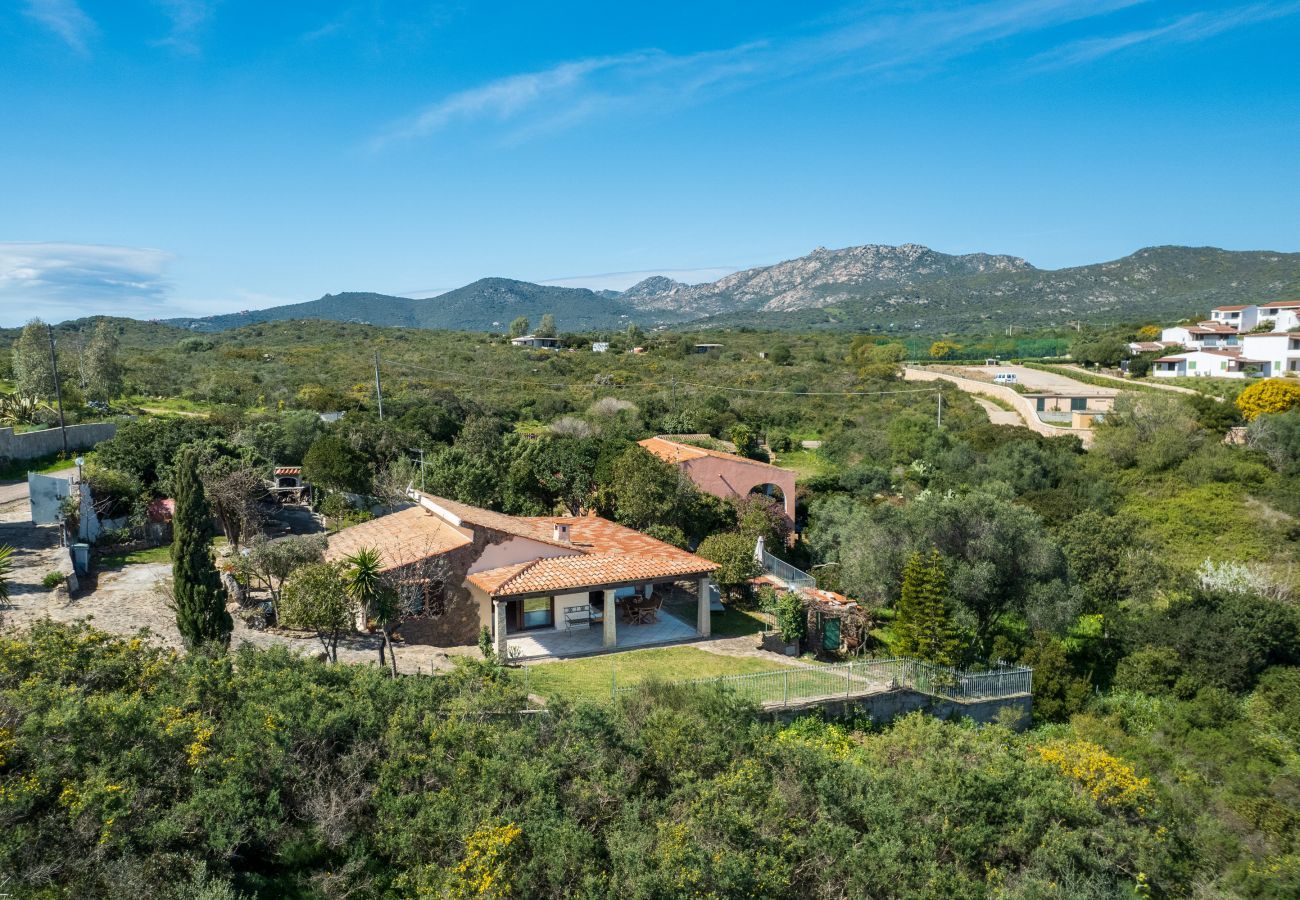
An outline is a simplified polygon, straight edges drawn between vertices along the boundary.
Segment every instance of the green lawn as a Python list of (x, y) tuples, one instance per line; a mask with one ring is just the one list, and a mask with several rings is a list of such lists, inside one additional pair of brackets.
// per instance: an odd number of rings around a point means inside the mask
[(833, 464), (822, 456), (818, 450), (797, 450), (777, 454), (777, 466), (794, 470), (799, 478), (807, 478), (830, 473), (834, 468)]
[(121, 553), (111, 553), (100, 557), (97, 564), (101, 568), (120, 568), (127, 565), (159, 563), (165, 563), (170, 561), (170, 545), (163, 545), (158, 547)]
[(757, 634), (764, 630), (766, 623), (759, 613), (741, 610), (728, 607), (724, 613), (713, 613), (712, 618), (711, 631), (714, 636), (731, 637), (738, 637)]
[[(170, 562), (170, 543), (157, 547), (126, 552), (109, 553), (99, 557), (98, 564), (99, 568), (120, 568), (127, 565), (166, 563)], [(212, 542), (213, 551), (218, 551), (226, 545), (228, 540), (223, 536), (216, 536)]]
[(782, 663), (758, 658), (722, 656), (690, 647), (670, 647), (608, 654), (529, 666), (526, 672), (519, 672), (519, 678), (527, 678), (530, 692), (546, 697), (562, 695), (573, 699), (594, 700), (608, 700), (614, 680), (621, 688), (652, 679), (675, 681), (772, 671), (783, 668)]

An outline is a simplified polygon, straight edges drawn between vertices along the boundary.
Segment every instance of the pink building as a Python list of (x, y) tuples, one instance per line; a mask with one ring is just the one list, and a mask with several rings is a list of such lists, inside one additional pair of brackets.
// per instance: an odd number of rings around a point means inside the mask
[(639, 444), (661, 459), (679, 467), (700, 490), (723, 499), (742, 499), (753, 493), (766, 494), (781, 502), (793, 534), (795, 511), (795, 472), (733, 454), (678, 442), (664, 435), (641, 440)]

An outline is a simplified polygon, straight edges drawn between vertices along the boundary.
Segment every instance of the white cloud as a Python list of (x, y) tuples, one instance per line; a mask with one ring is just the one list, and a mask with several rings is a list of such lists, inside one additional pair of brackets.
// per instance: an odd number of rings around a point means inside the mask
[(36, 316), (54, 321), (91, 315), (128, 315), (146, 318), (179, 314), (168, 299), (170, 285), (164, 274), (172, 254), (156, 249), (53, 242), (0, 242), (0, 326), (13, 326)]
[(1085, 64), (1140, 45), (1170, 43), (1188, 44), (1204, 41), (1234, 29), (1276, 20), (1300, 13), (1300, 2), (1258, 3), (1212, 12), (1204, 11), (1192, 13), (1162, 25), (1109, 36), (1076, 41), (1040, 55), (1030, 62), (1038, 71)]
[(27, 16), (50, 30), (76, 52), (84, 54), (88, 52), (88, 42), (97, 32), (97, 25), (81, 8), (75, 0), (27, 0), (24, 11)]
[(806, 29), (801, 37), (780, 41), (756, 41), (682, 56), (651, 50), (566, 61), (542, 70), (511, 75), (452, 93), (382, 131), (370, 141), (371, 149), (381, 149), (393, 143), (425, 137), (462, 122), (482, 121), (506, 128), (505, 139), (514, 140), (568, 126), (615, 108), (632, 108), (641, 111), (673, 107), (745, 89), (760, 83), (816, 75), (836, 77), (933, 67), (1015, 35), (1042, 30), (1140, 5), (1150, 0), (993, 0), (960, 8), (923, 5), (898, 14), (881, 14), (863, 11)]
[(170, 22), (171, 28), (167, 36), (155, 42), (155, 45), (170, 47), (179, 53), (187, 55), (197, 55), (200, 51), (198, 40), (199, 34), (212, 15), (215, 4), (201, 0), (156, 0)]
[(658, 269), (576, 276), (541, 281), (540, 284), (553, 286), (583, 288), (594, 290), (613, 290), (622, 291), (647, 278), (654, 276), (663, 276), (689, 284), (696, 284), (714, 281), (740, 270), (734, 267), (709, 267), (705, 268), (673, 269)]

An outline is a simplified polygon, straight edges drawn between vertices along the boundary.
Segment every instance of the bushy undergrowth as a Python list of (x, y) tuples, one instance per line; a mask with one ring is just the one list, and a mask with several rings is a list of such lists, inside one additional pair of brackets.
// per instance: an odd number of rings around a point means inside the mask
[(865, 732), (805, 719), (787, 728), (761, 721), (753, 709), (721, 694), (652, 686), (617, 706), (558, 706), (544, 714), (523, 714), (523, 699), (490, 665), (468, 664), (447, 675), (389, 679), (378, 669), (321, 665), (275, 650), (180, 658), (142, 641), (111, 638), (85, 627), (42, 624), (23, 637), (0, 640), (0, 870), (11, 876), (10, 892), (74, 897), (207, 896), (688, 896), (1117, 896), (1145, 889), (1174, 894), (1187, 890), (1192, 874), (1181, 823), (1131, 763), (1068, 735), (1015, 735), (999, 727), (968, 728), (916, 715), (882, 731)]

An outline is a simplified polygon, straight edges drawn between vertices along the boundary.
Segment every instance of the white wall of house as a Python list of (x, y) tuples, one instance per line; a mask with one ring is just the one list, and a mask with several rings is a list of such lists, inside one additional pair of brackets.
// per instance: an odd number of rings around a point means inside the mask
[(502, 542), (485, 546), (482, 553), (467, 570), (467, 574), (472, 574), (503, 566), (516, 564), (542, 558), (551, 558), (577, 555), (581, 552), (576, 549), (569, 549), (521, 537), (513, 536)]
[(1229, 371), (1230, 357), (1198, 351), (1190, 351), (1186, 353), (1177, 354), (1177, 359), (1181, 360), (1181, 365), (1171, 370), (1164, 365), (1157, 364), (1153, 369), (1153, 374), (1157, 377), (1172, 377), (1176, 376), (1242, 378), (1244, 373)]
[(1252, 329), (1258, 324), (1259, 308), (1252, 305), (1240, 310), (1226, 310), (1216, 309), (1211, 311), (1211, 320), (1232, 326), (1242, 331), (1248, 331)]
[(1266, 361), (1269, 365), (1265, 375), (1278, 374), (1287, 370), (1287, 361), (1291, 339), (1288, 334), (1263, 333), (1252, 335), (1243, 335), (1244, 356), (1250, 359)]
[(1287, 331), (1300, 325), (1300, 306), (1289, 308), (1264, 307), (1259, 309), (1259, 322), (1271, 322), (1275, 331)]
[(1176, 326), (1162, 329), (1161, 341), (1173, 341), (1183, 345), (1188, 345), (1191, 341), (1191, 336), (1187, 328), (1183, 326)]

